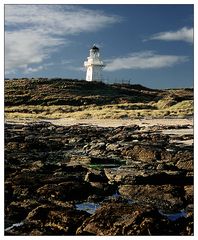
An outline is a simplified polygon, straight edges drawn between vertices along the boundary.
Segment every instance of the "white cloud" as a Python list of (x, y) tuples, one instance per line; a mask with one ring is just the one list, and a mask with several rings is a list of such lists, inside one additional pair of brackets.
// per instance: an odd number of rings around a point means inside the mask
[(172, 41), (184, 41), (189, 43), (193, 43), (193, 28), (190, 28), (184, 27), (179, 30), (175, 31), (174, 31), (163, 32), (157, 33), (153, 35), (148, 39), (150, 40), (155, 40)]
[(24, 73), (28, 73), (37, 72), (41, 70), (44, 70), (50, 67), (54, 66), (54, 63), (50, 62), (51, 63), (45, 63), (41, 65), (37, 66), (34, 66), (34, 65), (31, 67), (26, 67), (26, 70), (25, 68)]
[(66, 43), (60, 38), (56, 38), (52, 36), (44, 34), (38, 33), (40, 32), (30, 30), (22, 29), (23, 30), (5, 32), (5, 67), (6, 71), (8, 71), (12, 69), (19, 68), (26, 70), (27, 66), (31, 64), (41, 64), (45, 59), (49, 57), (49, 55), (53, 50), (52, 46), (53, 47), (59, 46), (61, 44)]
[(85, 31), (94, 31), (100, 29), (106, 25), (114, 23), (120, 20), (117, 16), (108, 16), (101, 12), (85, 9), (77, 6), (61, 5), (63, 6), (57, 5), (6, 5), (5, 12), (6, 17), (5, 20), (6, 25), (11, 25), (16, 26), (19, 24), (25, 24), (27, 28), (30, 26), (36, 28), (45, 33), (58, 34), (62, 35), (65, 34), (74, 34), (79, 33)]
[(36, 67), (28, 67), (25, 69), (25, 73), (37, 72), (44, 69), (44, 67), (43, 66), (40, 66)]
[(31, 71), (31, 64), (42, 64), (44, 60), (50, 57), (52, 52), (57, 50), (58, 46), (65, 44), (69, 44), (69, 41), (64, 39), (69, 35), (74, 35), (83, 32), (97, 31), (102, 28), (121, 20), (115, 16), (109, 16), (101, 12), (81, 8), (77, 6), (61, 5), (6, 5), (5, 8), (5, 68), (6, 72), (12, 72), (18, 69), (20, 69), (25, 72)]
[(188, 61), (188, 57), (184, 56), (168, 55), (163, 55), (157, 54), (151, 51), (145, 51), (143, 52), (139, 52), (128, 55), (130, 56), (124, 57), (120, 57), (113, 59), (106, 60), (107, 64), (107, 65), (104, 70), (109, 71), (114, 71), (124, 69), (157, 69), (166, 67), (170, 67), (176, 64)]

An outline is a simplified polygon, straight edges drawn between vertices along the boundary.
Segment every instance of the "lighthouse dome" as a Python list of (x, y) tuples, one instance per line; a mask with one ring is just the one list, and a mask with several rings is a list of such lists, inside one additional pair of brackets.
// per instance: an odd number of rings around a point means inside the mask
[(95, 46), (97, 45), (92, 45), (94, 46), (90, 49), (96, 51), (99, 51), (99, 48)]

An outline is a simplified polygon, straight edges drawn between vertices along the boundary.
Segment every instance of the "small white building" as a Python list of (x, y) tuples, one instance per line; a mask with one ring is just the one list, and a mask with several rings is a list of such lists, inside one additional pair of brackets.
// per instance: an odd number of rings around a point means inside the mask
[(100, 59), (100, 57), (99, 48), (94, 45), (90, 50), (90, 54), (86, 61), (84, 62), (84, 66), (85, 66), (87, 70), (86, 73), (86, 81), (102, 81), (102, 70), (105, 66), (105, 64)]

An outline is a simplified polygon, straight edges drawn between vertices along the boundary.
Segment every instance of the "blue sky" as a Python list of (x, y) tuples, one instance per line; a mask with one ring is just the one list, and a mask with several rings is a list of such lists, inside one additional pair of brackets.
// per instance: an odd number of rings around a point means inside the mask
[(89, 48), (95, 43), (100, 48), (102, 60), (107, 64), (102, 73), (104, 80), (109, 82), (116, 81), (129, 80), (135, 84), (141, 84), (150, 88), (192, 87), (194, 79), (193, 72), (193, 18), (193, 5), (136, 5), (132, 4), (126, 5), (119, 4), (105, 5), (96, 4), (90, 5), (81, 4), (83, 5), (5, 5), (5, 78), (26, 77), (47, 77), (51, 78), (55, 77), (85, 79), (85, 71), (83, 64), (87, 57), (89, 52)]

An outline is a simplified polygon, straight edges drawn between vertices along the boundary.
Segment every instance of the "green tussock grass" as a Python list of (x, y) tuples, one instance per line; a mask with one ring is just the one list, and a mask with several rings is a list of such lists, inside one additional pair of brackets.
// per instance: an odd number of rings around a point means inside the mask
[(65, 118), (86, 119), (94, 118), (103, 119), (113, 118), (111, 119), (124, 119), (143, 118), (148, 117), (155, 118), (173, 116), (185, 117), (186, 116), (192, 116), (193, 112), (193, 89), (177, 89), (157, 90), (146, 88), (140, 85), (114, 84), (113, 85), (95, 82), (90, 82), (65, 79), (56, 79), (52, 80), (48, 79), (42, 80), (32, 80), (24, 79), (20, 80), (11, 80), (5, 81), (5, 118), (8, 119), (26, 118), (37, 119), (51, 119)]
[(178, 103), (170, 107), (170, 109), (175, 110), (173, 109), (177, 110), (182, 109), (186, 109), (193, 110), (193, 101), (191, 100), (185, 100), (183, 101)]
[(6, 107), (5, 110), (5, 118), (32, 118), (36, 119), (41, 118), (51, 118), (55, 119), (62, 118), (88, 119), (92, 118), (105, 119), (128, 119), (147, 117), (159, 118), (167, 116), (184, 116), (193, 114), (193, 101), (187, 100), (173, 105), (169, 107), (167, 106), (160, 109), (158, 104), (153, 105), (153, 103), (147, 104), (141, 104), (143, 103), (135, 104), (126, 104), (128, 103), (120, 104), (109, 105), (99, 106), (92, 105), (86, 106), (59, 106), (55, 105), (49, 106), (42, 106), (36, 105), (28, 106)]

